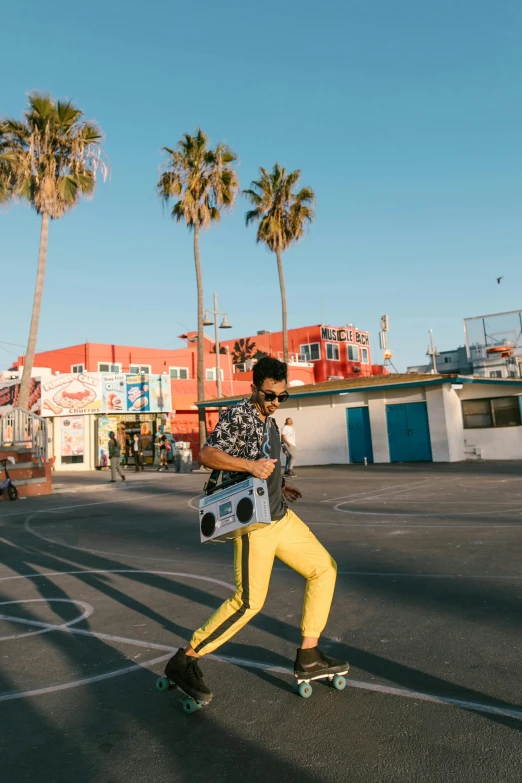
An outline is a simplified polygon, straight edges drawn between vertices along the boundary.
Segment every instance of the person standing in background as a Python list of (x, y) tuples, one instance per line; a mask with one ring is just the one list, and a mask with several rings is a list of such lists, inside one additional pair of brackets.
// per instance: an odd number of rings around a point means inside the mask
[(131, 443), (131, 452), (134, 459), (135, 467), (135, 472), (139, 472), (140, 468), (142, 472), (144, 472), (143, 457), (143, 443), (136, 432), (133, 437), (133, 441)]
[(165, 435), (161, 435), (159, 443), (160, 465), (157, 472), (168, 470), (168, 449), (170, 449), (170, 444), (168, 444), (167, 439)]
[(297, 477), (293, 469), (296, 457), (296, 439), (295, 430), (293, 426), (293, 421), (291, 418), (287, 418), (281, 433), (285, 450), (287, 453), (287, 460), (285, 472), (285, 476), (292, 477)]
[(111, 467), (111, 479), (109, 483), (114, 483), (116, 480), (116, 474), (118, 473), (123, 481), (127, 480), (120, 466), (121, 456), (121, 447), (115, 436), (115, 434), (112, 430), (109, 434), (109, 455)]

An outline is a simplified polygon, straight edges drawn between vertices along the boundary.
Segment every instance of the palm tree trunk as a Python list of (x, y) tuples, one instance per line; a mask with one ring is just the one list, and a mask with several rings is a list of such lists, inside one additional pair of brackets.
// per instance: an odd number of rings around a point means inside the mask
[(286, 295), (282, 259), (280, 250), (276, 250), (280, 286), (282, 307), (282, 319), (283, 341), (284, 362), (288, 364), (289, 359), (288, 346), (287, 319), (287, 314)]
[[(196, 271), (197, 289), (197, 311), (198, 329), (197, 352), (197, 394), (198, 402), (203, 401), (205, 397), (204, 376), (204, 340), (203, 317), (203, 285), (200, 260), (199, 245), (199, 229), (196, 225), (194, 229), (194, 255)], [(207, 435), (206, 432), (206, 417), (204, 408), (198, 408), (199, 432), (199, 444), (201, 449), (205, 443)]]
[(39, 254), (37, 275), (30, 330), (22, 377), (18, 399), (17, 406), (23, 408), (28, 408), (31, 377), (37, 341), (40, 313), (43, 291), (47, 256), (49, 215), (43, 212), (42, 218)]

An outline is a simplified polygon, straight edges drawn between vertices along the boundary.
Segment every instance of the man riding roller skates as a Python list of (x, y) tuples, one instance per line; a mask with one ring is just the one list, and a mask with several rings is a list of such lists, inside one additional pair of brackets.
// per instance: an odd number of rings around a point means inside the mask
[(262, 609), (268, 589), (274, 558), (278, 558), (307, 579), (302, 621), (302, 643), (297, 652), (294, 668), (296, 677), (307, 678), (346, 672), (348, 666), (346, 662), (330, 658), (319, 650), (318, 641), (327, 621), (333, 596), (337, 570), (335, 562), (309, 529), (286, 504), (303, 496), (297, 488), (286, 483), (281, 474), (280, 452), (281, 446), (279, 431), (272, 415), (287, 398), (287, 365), (275, 359), (265, 356), (253, 368), (252, 396), (225, 410), (199, 455), (199, 463), (211, 469), (223, 471), (223, 482), (247, 473), (267, 481), (272, 524), (234, 539), (236, 587), (236, 593), (218, 608), (203, 626), (195, 631), (188, 647), (179, 649), (166, 665), (165, 674), (187, 694), (202, 703), (209, 703), (213, 695), (203, 678), (198, 662), (199, 658), (214, 651), (233, 636)]

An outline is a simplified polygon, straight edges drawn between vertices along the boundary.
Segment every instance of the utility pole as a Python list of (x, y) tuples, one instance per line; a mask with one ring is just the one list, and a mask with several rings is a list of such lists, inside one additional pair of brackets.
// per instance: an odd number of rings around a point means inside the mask
[[(203, 326), (210, 326), (214, 324), (215, 328), (215, 340), (216, 362), (217, 396), (219, 400), (222, 396), (221, 374), (220, 367), (220, 357), (219, 328), (227, 329), (232, 328), (228, 320), (226, 313), (220, 313), (218, 310), (217, 292), (214, 292), (214, 310), (204, 310), (204, 317)], [(218, 326), (218, 315), (223, 315), (222, 323)], [(215, 316), (213, 322), (210, 317), (211, 315)]]
[(220, 362), (220, 355), (219, 332), (218, 324), (217, 319), (218, 303), (217, 298), (217, 292), (214, 292), (214, 314), (215, 336), (216, 363), (217, 393), (218, 399), (221, 399), (222, 395), (221, 383)]

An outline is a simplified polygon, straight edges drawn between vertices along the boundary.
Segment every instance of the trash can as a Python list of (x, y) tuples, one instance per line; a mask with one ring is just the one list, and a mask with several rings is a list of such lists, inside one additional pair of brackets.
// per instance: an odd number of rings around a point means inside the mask
[(191, 473), (192, 469), (192, 451), (189, 442), (179, 442), (178, 445), (178, 450), (180, 463), (179, 472), (182, 473)]

